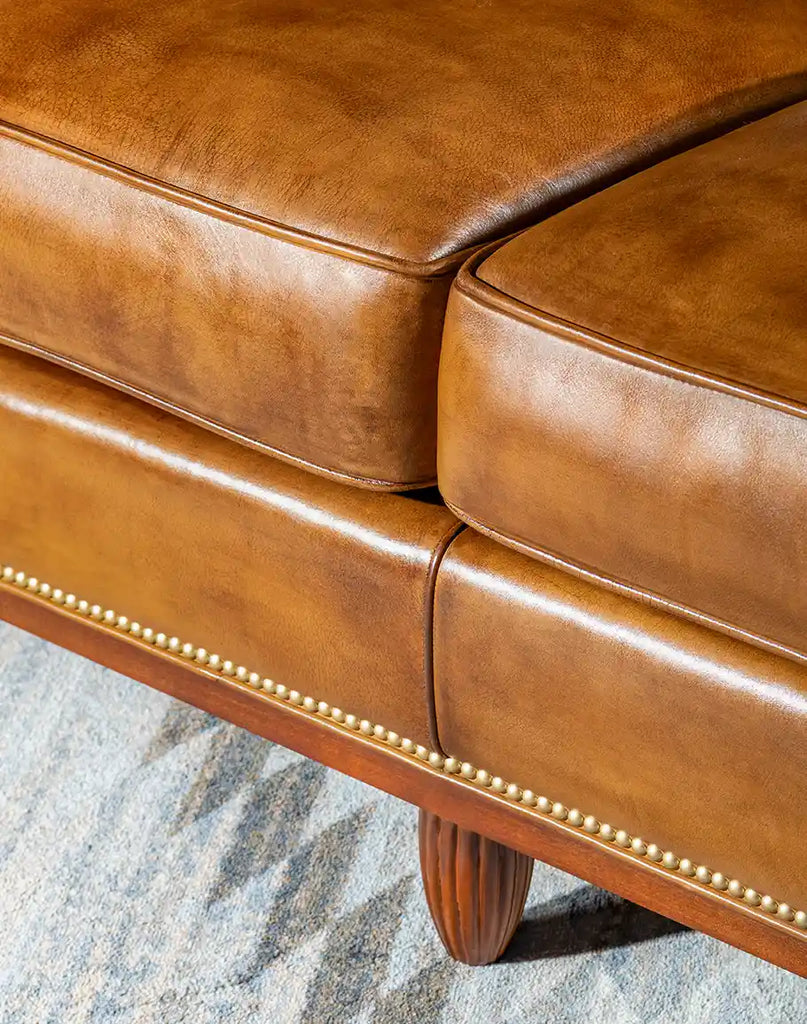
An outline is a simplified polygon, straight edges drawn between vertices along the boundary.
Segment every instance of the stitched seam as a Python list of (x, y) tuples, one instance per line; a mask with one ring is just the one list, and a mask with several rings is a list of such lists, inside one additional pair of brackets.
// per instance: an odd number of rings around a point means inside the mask
[(467, 526), (461, 521), (454, 524), (443, 536), (433, 550), (427, 572), (424, 608), (424, 658), (425, 694), (428, 712), (430, 738), (435, 750), (445, 753), (440, 742), (437, 721), (436, 706), (434, 653), (434, 631), (436, 588), (437, 578), (441, 564), (452, 543)]
[(678, 603), (654, 592), (645, 590), (613, 577), (605, 576), (590, 568), (491, 527), (469, 515), (458, 506), (443, 497), (447, 508), (478, 532), (503, 545), (583, 579), (592, 584), (635, 600), (661, 611), (665, 611), (777, 655), (784, 656), (801, 664), (807, 664), (807, 654), (765, 636), (748, 631), (727, 621)]
[(339, 482), (365, 488), (393, 491), (424, 489), (435, 485), (437, 477), (433, 477), (404, 482), (398, 482), (354, 475), (330, 468), (304, 459), (247, 436), (219, 422), (177, 405), (152, 393), (45, 348), (4, 333), (0, 331), (0, 343), (80, 374), (136, 398), (219, 435), (296, 467)]

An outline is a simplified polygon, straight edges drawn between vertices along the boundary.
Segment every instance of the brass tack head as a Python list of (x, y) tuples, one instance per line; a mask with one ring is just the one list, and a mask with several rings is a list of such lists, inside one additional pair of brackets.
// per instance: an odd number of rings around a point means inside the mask
[(757, 891), (752, 888), (746, 888), (744, 895), (745, 902), (752, 906), (759, 906), (761, 902), (761, 898)]
[(25, 587), (27, 577), (24, 572), (18, 571), (14, 577), (14, 582), (17, 586), (21, 587)]
[(506, 788), (505, 794), (508, 799), (517, 802), (521, 799), (522, 791), (518, 785), (514, 784), (509, 784)]
[(537, 799), (537, 805), (540, 811), (545, 814), (550, 814), (552, 810), (553, 804), (551, 800), (545, 796), (539, 795)]
[[(128, 618), (123, 615), (119, 615), (116, 620), (115, 624), (118, 629), (127, 633), (130, 629), (130, 623)], [(66, 602), (67, 605), (67, 599)]]
[(193, 659), (196, 654), (196, 650), (193, 644), (189, 643), (184, 643), (181, 648), (181, 655), (187, 659)]
[(275, 692), (278, 697), (285, 700), (289, 699), (289, 691), (287, 687), (282, 684), (277, 684), (276, 687)]
[(142, 626), (137, 621), (130, 623), (129, 630), (130, 634), (138, 638), (142, 637)]
[(745, 892), (745, 887), (738, 879), (731, 879), (728, 884), (728, 890), (731, 895), (736, 898), (742, 898)]
[(411, 754), (415, 752), (416, 744), (410, 739), (405, 737), (401, 739), (401, 749), (405, 752)]
[(200, 647), (195, 650), (193, 657), (199, 664), (207, 665), (209, 659), (209, 655), (206, 649), (202, 647)]
[(359, 728), (362, 734), (367, 735), (373, 735), (373, 723), (365, 719), (360, 721)]
[(360, 724), (359, 720), (356, 715), (351, 714), (347, 714), (345, 718), (345, 725), (349, 728), (353, 730), (357, 730)]
[(628, 849), (631, 845), (631, 838), (628, 832), (624, 830), (617, 830), (615, 837), (615, 841), (618, 846)]
[(39, 580), (35, 577), (30, 577), (26, 580), (25, 584), (28, 589), (35, 592), (38, 590)]
[(387, 740), (387, 731), (385, 727), (381, 725), (377, 724), (373, 727), (373, 733), (376, 738), (383, 741)]
[[(89, 614), (90, 610), (90, 606), (87, 601), (82, 599), (78, 601), (77, 607), (77, 611), (81, 614), (85, 616)], [(48, 595), (43, 593), (43, 596), (48, 596)], [(48, 587), (48, 591), (50, 592), (50, 587)]]
[(492, 777), (488, 771), (481, 769), (476, 772), (475, 782), (482, 787), (486, 788), (491, 786), (492, 781)]
[(158, 647), (163, 648), (167, 648), (168, 644), (168, 638), (165, 633), (160, 632), (156, 634), (154, 642)]
[(680, 860), (679, 869), (680, 873), (688, 877), (693, 877), (695, 874), (695, 867), (692, 861), (688, 858), (684, 858)]
[(309, 696), (305, 696), (303, 700), (303, 706), (308, 712), (315, 713), (318, 709), (318, 702)]
[(431, 766), (436, 769), (442, 769), (444, 766), (444, 758), (439, 752), (432, 751), (429, 755), (428, 759)]
[(597, 834), (600, 830), (600, 823), (593, 815), (589, 815), (584, 818), (583, 827), (586, 832), (590, 834)]
[(647, 845), (646, 851), (648, 859), (654, 862), (661, 862), (663, 858), (663, 851), (655, 844), (652, 843)]
[(4, 566), (2, 572), (2, 577), (4, 581), (9, 581), (13, 579), (15, 574), (14, 569), (10, 566)]
[(303, 703), (303, 698), (299, 691), (295, 690), (290, 690), (288, 698), (291, 703), (297, 706), (301, 706)]
[(249, 672), (245, 666), (238, 666), (236, 669), (235, 676), (239, 681), (244, 682), (248, 681), (249, 676)]
[(169, 639), (168, 644), (168, 649), (173, 653), (177, 653), (181, 651), (182, 643), (178, 637), (173, 636)]
[(778, 902), (769, 895), (764, 895), (761, 899), (760, 906), (766, 913), (775, 914), (778, 909)]
[(268, 678), (264, 678), (262, 681), (262, 689), (267, 693), (274, 695), (277, 689), (274, 681)]
[(711, 881), (712, 874), (709, 868), (703, 865), (700, 865), (696, 867), (695, 876), (700, 883), (707, 884)]
[[(64, 592), (60, 589), (57, 588), (52, 591), (51, 600), (58, 605), (63, 605), (64, 601)], [(103, 616), (103, 610), (98, 606), (94, 606), (98, 608), (99, 615), (95, 616), (99, 619)]]
[(402, 740), (399, 734), (393, 731), (388, 731), (387, 736), (387, 742), (392, 746), (397, 748), (401, 746)]
[[(49, 583), (40, 583), (39, 590), (39, 594), (44, 598), (49, 599), (52, 593), (52, 589)], [(79, 602), (85, 604), (86, 606), (86, 602)]]
[(112, 625), (116, 623), (117, 619), (116, 613), (113, 610), (109, 609), (104, 612), (103, 616), (103, 620), (105, 624)]
[(791, 907), (786, 903), (780, 903), (776, 912), (777, 916), (781, 919), (787, 921), (793, 921), (795, 916)]
[(328, 703), (324, 701), (319, 701), (317, 707), (318, 713), (324, 717), (330, 717), (332, 709)]
[[(67, 594), (65, 597), (64, 604), (67, 609), (71, 610), (75, 610), (77, 606), (78, 600), (75, 594)], [(118, 618), (125, 618), (125, 616), (121, 616)]]
[(463, 762), (461, 766), (460, 773), (463, 778), (470, 780), (475, 779), (477, 773), (475, 767), (468, 762)]
[(216, 671), (220, 671), (222, 667), (222, 661), (221, 657), (217, 654), (214, 653), (209, 655), (208, 661), (208, 665), (212, 670)]
[(724, 891), (728, 889), (728, 881), (722, 872), (713, 872), (711, 879), (711, 883), (712, 887), (719, 891)]
[(430, 752), (425, 746), (421, 745), (417, 745), (415, 749), (415, 753), (419, 760), (428, 761)]
[(642, 839), (638, 837), (634, 837), (631, 841), (631, 848), (636, 855), (643, 856), (647, 854), (647, 846)]
[(599, 833), (602, 838), (609, 842), (613, 842), (616, 836), (616, 830), (609, 823), (604, 823), (600, 825)]
[(664, 867), (670, 870), (677, 870), (679, 866), (679, 860), (674, 853), (668, 851), (663, 854), (662, 861)]
[(807, 930), (807, 911), (796, 911), (794, 915), (794, 919), (795, 923), (799, 928), (803, 930)]
[(155, 635), (154, 630), (149, 627), (144, 627), (142, 633), (142, 639), (149, 643), (155, 643), (156, 638)]
[(494, 776), (491, 781), (491, 788), (496, 792), (501, 794), (506, 792), (507, 786), (504, 780), (500, 777)]
[(225, 660), (222, 665), (222, 673), (228, 676), (235, 676), (236, 667), (231, 660)]
[(534, 807), (537, 802), (537, 798), (533, 791), (526, 789), (522, 793), (522, 802), (527, 806)]
[(570, 824), (576, 827), (582, 826), (584, 820), (584, 816), (580, 810), (576, 808), (572, 808), (568, 810), (567, 819)]
[(461, 769), (461, 762), (455, 756), (446, 758), (444, 767), (446, 772), (453, 774), (459, 773)]
[(565, 820), (568, 815), (568, 810), (562, 803), (557, 802), (552, 805), (551, 813), (554, 817), (560, 820)]
[(345, 722), (346, 717), (344, 712), (338, 707), (332, 708), (331, 716), (336, 722), (341, 724)]

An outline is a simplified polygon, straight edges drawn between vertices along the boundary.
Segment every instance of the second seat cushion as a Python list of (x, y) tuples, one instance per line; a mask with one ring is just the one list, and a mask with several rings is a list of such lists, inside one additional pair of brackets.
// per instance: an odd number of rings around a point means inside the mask
[(436, 377), (441, 328), (450, 280), (468, 248), (512, 231), (670, 149), (806, 93), (807, 10), (801, 0), (723, 3), (670, 0), (653, 8), (628, 0), (601, 8), (568, 0), (543, 3), (503, 0), (494, 5), (327, 1), (319, 4), (255, 0), (237, 4), (107, 0), (0, 2), (0, 330), (6, 342), (66, 363), (228, 435), (309, 468), (371, 487), (423, 486), (435, 477)]
[(807, 104), (800, 104), (661, 164), (544, 222), (462, 271), (449, 307), (440, 377), (439, 472), (442, 494), (463, 518), (516, 548), (799, 657), (807, 655), (807, 283)]

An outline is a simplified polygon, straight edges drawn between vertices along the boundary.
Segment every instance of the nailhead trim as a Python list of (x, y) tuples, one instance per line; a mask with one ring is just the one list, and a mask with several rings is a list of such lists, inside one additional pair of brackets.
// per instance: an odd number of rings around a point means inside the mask
[(114, 612), (65, 592), (9, 566), (0, 564), (0, 582), (17, 587), (82, 617), (86, 617), (234, 680), (247, 687), (296, 706), (309, 714), (329, 719), (347, 731), (356, 732), (390, 746), (438, 771), (459, 777), (482, 788), (491, 790), (505, 800), (521, 805), (623, 849), (627, 854), (656, 863), (671, 873), (677, 873), (730, 897), (807, 931), (807, 914), (724, 875), (660, 848), (581, 811), (519, 787), (457, 758), (446, 757), (392, 731), (288, 688), (206, 650), (149, 628)]

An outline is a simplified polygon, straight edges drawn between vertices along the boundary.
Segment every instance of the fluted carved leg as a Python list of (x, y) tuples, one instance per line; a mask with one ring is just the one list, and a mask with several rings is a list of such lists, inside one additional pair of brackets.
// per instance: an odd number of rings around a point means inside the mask
[(421, 870), (429, 909), (444, 946), (454, 959), (473, 965), (489, 964), (497, 960), (504, 952), (521, 918), (533, 870), (533, 859), (473, 832), (467, 831), (425, 810), (420, 810), (419, 826)]

